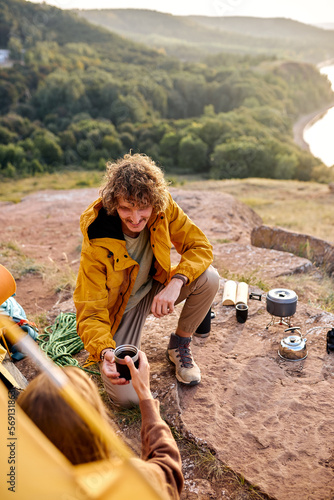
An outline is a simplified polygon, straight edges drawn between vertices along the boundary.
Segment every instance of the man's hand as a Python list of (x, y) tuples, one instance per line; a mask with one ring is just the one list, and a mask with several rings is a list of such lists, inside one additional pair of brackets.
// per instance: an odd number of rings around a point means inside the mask
[(151, 311), (154, 316), (158, 318), (162, 317), (173, 312), (175, 302), (179, 296), (181, 289), (183, 285), (183, 281), (177, 278), (173, 278), (166, 287), (162, 290), (155, 296), (151, 307)]
[(150, 389), (150, 367), (145, 353), (139, 350), (139, 365), (138, 369), (134, 366), (133, 360), (130, 356), (126, 356), (125, 359), (126, 363), (129, 368), (131, 374), (132, 384), (137, 394), (140, 401), (148, 399), (153, 399)]
[(124, 385), (129, 384), (129, 380), (128, 382), (125, 378), (119, 378), (120, 375), (116, 368), (115, 358), (114, 353), (112, 350), (107, 350), (105, 354), (101, 369), (105, 376), (109, 378), (111, 383), (115, 385)]

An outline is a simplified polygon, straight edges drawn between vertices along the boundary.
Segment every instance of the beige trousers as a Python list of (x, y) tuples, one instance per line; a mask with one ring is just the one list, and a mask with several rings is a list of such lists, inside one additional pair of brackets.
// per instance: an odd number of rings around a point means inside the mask
[[(212, 265), (207, 270), (189, 285), (181, 288), (181, 292), (175, 304), (176, 305), (185, 300), (178, 322), (178, 327), (184, 331), (194, 333), (205, 317), (208, 311), (211, 306), (219, 287), (219, 274)], [(135, 345), (140, 348), (142, 331), (146, 318), (150, 313), (154, 296), (162, 290), (164, 286), (154, 280), (152, 288), (148, 294), (133, 308), (125, 314), (123, 316), (117, 331), (114, 336), (116, 346), (124, 344), (130, 344)], [(121, 406), (130, 406), (139, 402), (131, 382), (127, 385), (115, 385), (101, 372), (102, 378), (106, 391), (114, 403)]]

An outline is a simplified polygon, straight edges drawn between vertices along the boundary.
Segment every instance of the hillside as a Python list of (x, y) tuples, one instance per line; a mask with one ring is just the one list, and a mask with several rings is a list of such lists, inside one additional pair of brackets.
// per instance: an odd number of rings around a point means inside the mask
[(290, 39), (301, 40), (307, 38), (307, 42), (310, 44), (317, 40), (324, 43), (330, 43), (333, 39), (334, 33), (326, 32), (320, 28), (302, 23), (291, 19), (281, 18), (265, 18), (245, 17), (239, 16), (235, 17), (229, 16), (219, 17), (197, 16), (189, 16), (189, 18), (204, 26), (215, 28), (224, 31), (262, 38)]
[(271, 55), (316, 63), (334, 57), (334, 32), (287, 19), (265, 19), (246, 17), (229, 17), (179, 16), (141, 9), (91, 9), (87, 10), (75, 10), (79, 15), (93, 23), (137, 41), (143, 42), (152, 47), (164, 49), (167, 54), (190, 60), (199, 60), (209, 54), (224, 52), (236, 54)]
[[(215, 179), (255, 177), (309, 180), (325, 179), (329, 182), (328, 169), (309, 153), (299, 149), (293, 139), (292, 124), (299, 116), (328, 106), (333, 100), (333, 93), (327, 79), (311, 64), (267, 56), (237, 55), (222, 53), (206, 57), (205, 62), (187, 62), (126, 39), (101, 27), (92, 25), (75, 14), (45, 5), (39, 5), (21, 0), (0, 0), (0, 23), (2, 27), (2, 48), (9, 50), (12, 64), (0, 69), (0, 178), (15, 178), (67, 169), (104, 170), (106, 162), (131, 151), (148, 154), (170, 174), (198, 174)], [(213, 34), (211, 28), (200, 27), (206, 37)], [(194, 21), (188, 20), (188, 35), (193, 32)], [(151, 28), (156, 22), (155, 13), (150, 21)], [(171, 30), (175, 19), (168, 15)], [(182, 32), (182, 24), (178, 24), (176, 31)], [(162, 23), (166, 17), (158, 15)], [(132, 16), (137, 11), (128, 11)]]
[(69, 43), (80, 43), (97, 45), (101, 48), (110, 49), (108, 56), (110, 60), (131, 62), (132, 60), (141, 61), (146, 56), (145, 62), (149, 62), (149, 58), (153, 59), (157, 57), (157, 52), (124, 39), (106, 30), (93, 25), (68, 11), (64, 11), (46, 4), (36, 4), (22, 0), (0, 0), (0, 48), (7, 48), (9, 40), (13, 38), (21, 47), (29, 48), (33, 47), (40, 42), (45, 41), (63, 46)]

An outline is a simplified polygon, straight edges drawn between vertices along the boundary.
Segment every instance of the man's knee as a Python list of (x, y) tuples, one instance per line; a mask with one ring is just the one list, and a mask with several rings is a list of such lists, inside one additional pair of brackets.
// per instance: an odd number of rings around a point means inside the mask
[(130, 408), (139, 405), (139, 399), (137, 393), (133, 387), (132, 383), (124, 385), (115, 385), (111, 383), (110, 379), (101, 372), (102, 379), (104, 386), (106, 392), (113, 404), (117, 406), (125, 408)]
[(217, 270), (212, 266), (208, 266), (210, 267), (200, 276), (200, 278), (203, 284), (204, 289), (211, 293), (214, 297), (218, 291), (219, 287), (219, 274)]

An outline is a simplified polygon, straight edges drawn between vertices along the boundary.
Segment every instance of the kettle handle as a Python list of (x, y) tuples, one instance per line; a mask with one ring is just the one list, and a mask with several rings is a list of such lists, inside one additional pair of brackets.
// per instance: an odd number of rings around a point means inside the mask
[(286, 329), (285, 328), (284, 332), (290, 332), (294, 333), (296, 329), (297, 330), (298, 330), (297, 332), (300, 336), (302, 339), (301, 328), (299, 327), (291, 327)]
[(251, 292), (249, 295), (249, 299), (252, 299), (260, 301), (262, 300), (262, 294), (258, 294), (258, 293)]

